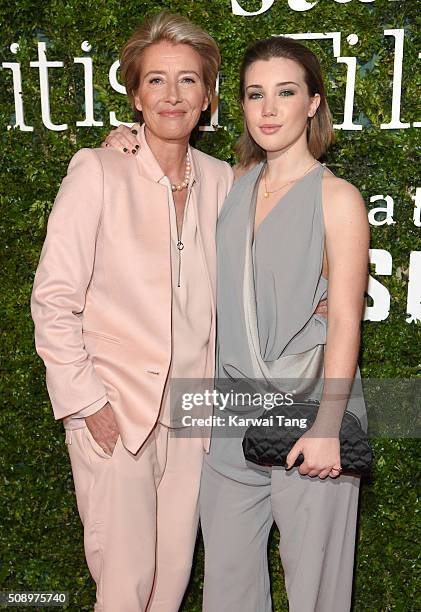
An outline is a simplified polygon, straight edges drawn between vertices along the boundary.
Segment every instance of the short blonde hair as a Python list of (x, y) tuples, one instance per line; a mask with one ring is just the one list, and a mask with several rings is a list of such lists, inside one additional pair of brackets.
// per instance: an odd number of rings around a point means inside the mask
[[(308, 120), (307, 137), (308, 147), (312, 155), (317, 159), (323, 155), (334, 139), (332, 119), (327, 100), (320, 63), (317, 57), (309, 48), (290, 38), (282, 36), (274, 36), (256, 42), (247, 50), (243, 58), (240, 70), (240, 96), (242, 103), (245, 98), (245, 79), (248, 68), (255, 62), (260, 60), (267, 61), (273, 58), (284, 58), (294, 61), (303, 68), (309, 96), (320, 95), (320, 103), (314, 116)], [(241, 166), (247, 167), (266, 159), (266, 153), (252, 138), (244, 120), (244, 131), (237, 143), (236, 152)]]
[(142, 55), (146, 48), (154, 44), (164, 41), (174, 44), (188, 44), (200, 55), (202, 62), (204, 85), (210, 100), (215, 92), (217, 75), (220, 67), (221, 59), (218, 47), (214, 39), (200, 27), (183, 16), (163, 11), (146, 19), (125, 44), (121, 52), (120, 62), (122, 78), (132, 107), (139, 118), (134, 99), (139, 86), (140, 68)]

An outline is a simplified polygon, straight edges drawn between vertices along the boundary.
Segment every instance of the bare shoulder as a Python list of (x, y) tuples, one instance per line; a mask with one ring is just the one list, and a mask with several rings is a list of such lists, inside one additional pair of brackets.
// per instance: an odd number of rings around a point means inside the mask
[(359, 190), (350, 182), (336, 176), (329, 171), (324, 173), (323, 180), (323, 192), (324, 198), (329, 202), (336, 199), (358, 201), (358, 202), (363, 200)]
[(360, 191), (351, 183), (343, 179), (337, 177), (329, 171), (324, 173), (322, 186), (323, 194), (323, 207), (324, 213), (331, 217), (337, 218), (345, 216), (366, 213), (365, 204)]

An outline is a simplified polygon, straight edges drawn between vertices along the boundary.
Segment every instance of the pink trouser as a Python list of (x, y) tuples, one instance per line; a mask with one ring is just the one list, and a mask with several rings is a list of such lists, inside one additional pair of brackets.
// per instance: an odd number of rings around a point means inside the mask
[(203, 455), (203, 441), (198, 438), (187, 438), (171, 435), (171, 430), (158, 423), (144, 445), (135, 456), (125, 449), (119, 437), (112, 457), (108, 456), (94, 440), (87, 427), (66, 432), (66, 441), (70, 456), (79, 512), (84, 528), (85, 555), (90, 572), (97, 585), (95, 612), (175, 612), (179, 609), (190, 575), (198, 522), (198, 498)]

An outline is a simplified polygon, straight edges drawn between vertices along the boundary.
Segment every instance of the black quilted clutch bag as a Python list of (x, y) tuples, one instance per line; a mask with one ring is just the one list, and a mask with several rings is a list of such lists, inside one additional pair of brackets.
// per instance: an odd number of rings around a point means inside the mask
[[(316, 419), (319, 403), (313, 402), (302, 402), (287, 406), (279, 406), (266, 413), (259, 424), (250, 425), (246, 432), (242, 443), (243, 451), (246, 460), (262, 466), (285, 466), (287, 456), (293, 445), (312, 425)], [(341, 466), (343, 471), (364, 472), (370, 468), (373, 459), (372, 450), (369, 444), (366, 433), (362, 429), (359, 419), (352, 413), (345, 411), (340, 431), (340, 444)], [(301, 453), (293, 466), (298, 466), (305, 460)], [(305, 428), (299, 426), (305, 422)]]

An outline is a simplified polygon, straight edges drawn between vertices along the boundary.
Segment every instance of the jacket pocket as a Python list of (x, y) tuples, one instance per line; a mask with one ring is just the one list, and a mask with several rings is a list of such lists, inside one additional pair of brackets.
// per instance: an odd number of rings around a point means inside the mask
[(121, 344), (121, 341), (117, 338), (116, 337), (105, 334), (96, 331), (83, 329), (82, 333), (85, 335), (91, 336), (111, 342), (118, 344)]
[(85, 427), (85, 436), (87, 440), (89, 446), (95, 454), (102, 458), (109, 460), (113, 457), (115, 450), (115, 446), (112, 455), (108, 455), (96, 441), (91, 433), (87, 427)]

